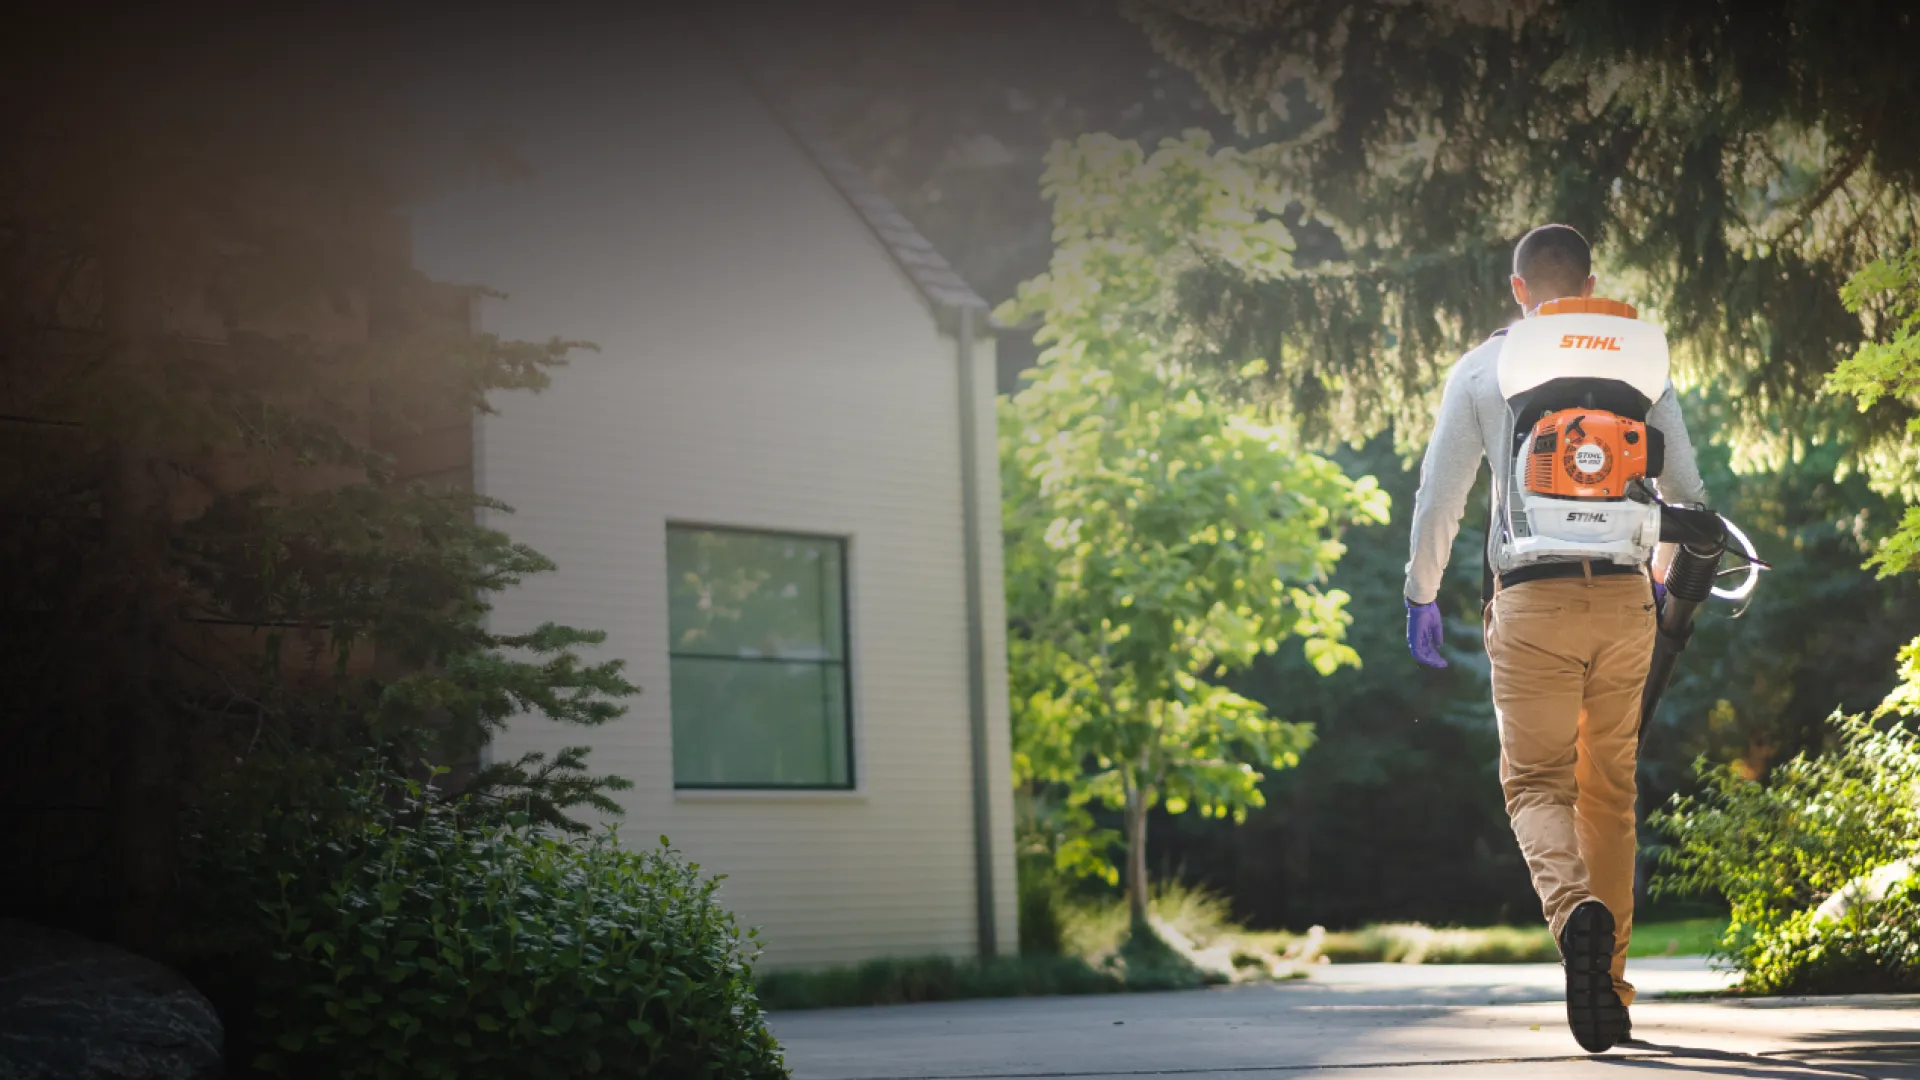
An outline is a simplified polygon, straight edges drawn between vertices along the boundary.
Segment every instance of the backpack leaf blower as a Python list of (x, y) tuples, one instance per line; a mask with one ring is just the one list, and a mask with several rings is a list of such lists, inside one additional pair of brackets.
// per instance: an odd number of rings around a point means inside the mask
[[(1567, 297), (1549, 301), (1506, 331), (1495, 369), (1501, 394), (1508, 404), (1514, 442), (1505, 467), (1512, 499), (1495, 513), (1502, 543), (1492, 569), (1501, 574), (1548, 562), (1577, 560), (1643, 567), (1661, 544), (1673, 544), (1676, 552), (1665, 574), (1666, 595), (1656, 618), (1657, 632), (1644, 688), (1638, 737), (1642, 746), (1676, 663), (1691, 637), (1695, 612), (1711, 596), (1745, 604), (1766, 564), (1736, 527), (1714, 512), (1662, 503), (1652, 483), (1664, 472), (1665, 446), (1661, 431), (1648, 422), (1649, 411), (1669, 387), (1670, 355), (1663, 329), (1640, 320), (1634, 306), (1601, 297)], [(1744, 572), (1747, 578), (1732, 590), (1719, 587), (1720, 578)], [(1729, 555), (1744, 564), (1723, 570)]]

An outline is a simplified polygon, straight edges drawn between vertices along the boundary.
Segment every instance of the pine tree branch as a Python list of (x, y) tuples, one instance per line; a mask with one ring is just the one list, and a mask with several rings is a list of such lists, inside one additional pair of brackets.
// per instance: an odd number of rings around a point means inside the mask
[(1788, 235), (1805, 227), (1815, 213), (1840, 191), (1869, 158), (1871, 151), (1870, 144), (1863, 143), (1852, 152), (1820, 188), (1805, 200), (1796, 211), (1792, 220), (1773, 232), (1768, 238), (1769, 245), (1776, 245), (1783, 241)]

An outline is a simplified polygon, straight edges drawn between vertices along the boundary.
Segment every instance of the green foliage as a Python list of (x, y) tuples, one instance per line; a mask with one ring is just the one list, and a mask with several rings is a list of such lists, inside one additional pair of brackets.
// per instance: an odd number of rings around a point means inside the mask
[(759, 977), (756, 993), (769, 1010), (789, 1010), (900, 1004), (919, 1002), (1054, 995), (1116, 993), (1130, 988), (1117, 975), (1096, 970), (1077, 956), (1027, 956), (965, 961), (944, 955), (915, 958), (886, 958), (816, 971), (774, 971)]
[(576, 808), (586, 807), (608, 818), (622, 815), (624, 810), (607, 793), (632, 789), (632, 780), (614, 775), (592, 775), (586, 771), (587, 747), (561, 747), (550, 759), (542, 752), (529, 752), (514, 761), (492, 763), (477, 770), (461, 788), (461, 794), (471, 802), (470, 817), (478, 821), (515, 814), (533, 826), (576, 835), (589, 833), (589, 827), (568, 814)]
[[(1663, 857), (1665, 872), (1655, 881), (1655, 893), (1717, 894), (1729, 901), (1733, 915), (1723, 946), (1757, 990), (1777, 989), (1792, 982), (1781, 965), (1794, 951), (1787, 943), (1830, 933), (1811, 926), (1812, 907), (1850, 882), (1885, 865), (1920, 852), (1920, 737), (1902, 727), (1878, 724), (1866, 717), (1834, 716), (1837, 746), (1823, 755), (1800, 755), (1776, 766), (1764, 783), (1748, 778), (1732, 767), (1701, 762), (1698, 768), (1706, 789), (1699, 794), (1677, 797), (1650, 822), (1672, 842)], [(1869, 936), (1830, 940), (1829, 948), (1876, 940)]]
[(1371, 478), (1350, 479), (1332, 461), (1300, 450), (1291, 434), (1247, 409), (1222, 405), (1194, 374), (1173, 361), (1164, 284), (1192, 260), (1220, 260), (1256, 274), (1285, 264), (1289, 237), (1264, 214), (1272, 199), (1230, 151), (1214, 152), (1198, 133), (1146, 156), (1137, 146), (1097, 135), (1055, 148), (1044, 183), (1055, 205), (1057, 250), (1049, 273), (1026, 284), (1001, 317), (1044, 321), (1037, 339), (1048, 346), (1028, 386), (1002, 407), (1001, 444), (1015, 727), (1015, 773), (1020, 783), (1065, 786), (1068, 798), (1051, 810), (1064, 843), (1054, 847), (1061, 869), (1118, 877), (1092, 836), (1091, 804), (1129, 810), (1128, 842), (1137, 853), (1144, 843), (1144, 812), (1156, 805), (1238, 820), (1260, 802), (1261, 771), (1295, 764), (1311, 735), (1216, 681), (1296, 635), (1321, 673), (1358, 660), (1343, 642), (1345, 595), (1318, 587), (1343, 551), (1338, 532), (1347, 523), (1385, 520), (1388, 502)]
[(198, 870), (214, 932), (196, 948), (216, 996), (225, 993), (231, 1060), (262, 1074), (293, 1077), (626, 1076), (781, 1077), (786, 1073), (752, 992), (749, 946), (714, 897), (717, 884), (666, 846), (642, 853), (622, 849), (610, 833), (576, 841), (550, 836), (521, 812), (499, 813), (374, 766), (256, 815), (248, 804), (216, 803), (199, 820)]

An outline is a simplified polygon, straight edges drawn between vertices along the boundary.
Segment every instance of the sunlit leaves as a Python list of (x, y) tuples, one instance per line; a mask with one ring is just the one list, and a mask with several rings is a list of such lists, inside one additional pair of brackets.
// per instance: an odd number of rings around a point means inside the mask
[[(1849, 311), (1870, 313), (1875, 337), (1865, 342), (1829, 375), (1825, 387), (1827, 393), (1854, 397), (1862, 413), (1892, 405), (1910, 413), (1920, 406), (1920, 248), (1872, 262), (1849, 280), (1841, 295)], [(1901, 431), (1874, 441), (1863, 455), (1867, 472), (1881, 491), (1896, 493), (1909, 501), (1920, 500), (1920, 420), (1912, 420)], [(1875, 561), (1884, 576), (1920, 566), (1916, 553), (1920, 528), (1910, 519)]]

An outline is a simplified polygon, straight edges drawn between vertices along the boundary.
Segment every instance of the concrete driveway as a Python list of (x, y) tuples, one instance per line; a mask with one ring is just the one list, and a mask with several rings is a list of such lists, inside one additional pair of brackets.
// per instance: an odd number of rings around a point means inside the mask
[(1806, 999), (1736, 999), (1703, 997), (1726, 987), (1728, 978), (1695, 959), (1635, 961), (1629, 973), (1643, 993), (1633, 1012), (1638, 1044), (1592, 1058), (1579, 1050), (1566, 1029), (1557, 965), (1340, 965), (1317, 968), (1311, 980), (1176, 993), (1002, 1000), (776, 1014), (772, 1023), (797, 1080), (1182, 1077), (1191, 1080), (1330, 1078), (1397, 1080), (1438, 1077), (1530, 1080), (1534, 1078), (1707, 1076), (1778, 1080), (1920, 1078), (1920, 995)]

